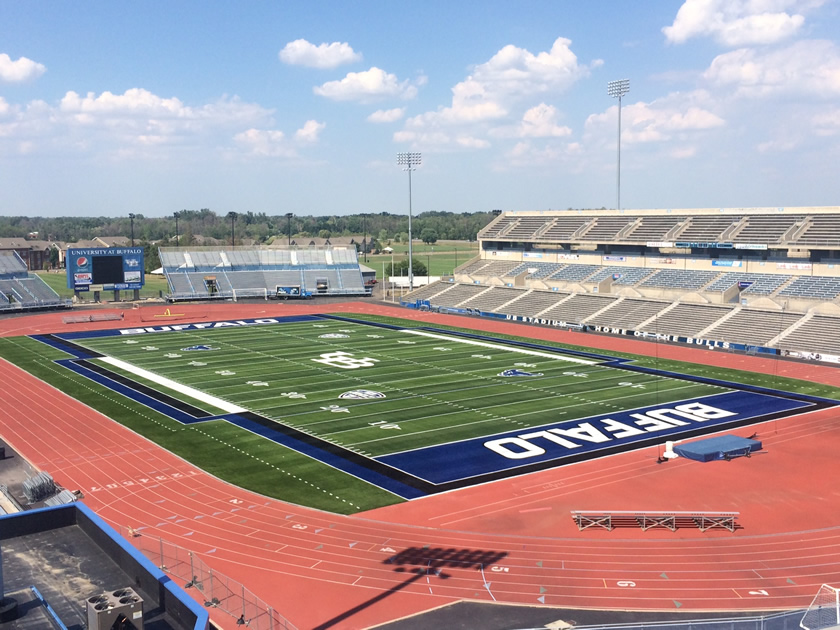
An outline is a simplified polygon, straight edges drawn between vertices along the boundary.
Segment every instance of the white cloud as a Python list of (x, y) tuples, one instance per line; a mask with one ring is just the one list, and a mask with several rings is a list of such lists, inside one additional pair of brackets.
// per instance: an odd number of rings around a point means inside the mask
[(797, 11), (803, 11), (820, 6), (825, 0), (686, 0), (678, 11), (673, 24), (662, 28), (668, 42), (676, 44), (684, 43), (694, 37), (711, 37), (725, 46), (738, 46), (775, 43), (791, 37), (802, 28), (806, 17)]
[(555, 107), (544, 103), (540, 104), (527, 110), (524, 114), (521, 122), (515, 126), (498, 127), (490, 130), (490, 135), (500, 137), (512, 137), (523, 138), (530, 137), (537, 138), (562, 137), (571, 135), (572, 131), (568, 126), (561, 126), (557, 124), (558, 112)]
[(589, 75), (592, 68), (604, 63), (598, 59), (587, 65), (580, 64), (576, 56), (571, 50), (571, 41), (561, 37), (555, 40), (549, 50), (536, 53), (513, 45), (504, 46), (487, 61), (473, 67), (470, 75), (452, 87), (452, 104), (409, 118), (404, 128), (420, 136), (453, 127), (464, 128), (456, 132), (443, 133), (454, 145), (467, 146), (471, 144), (457, 141), (461, 137), (477, 138), (482, 134), (498, 137), (560, 137), (570, 134), (571, 130), (556, 123), (557, 109), (542, 102), (520, 114), (523, 101), (531, 100), (535, 95), (559, 94), (584, 77)]
[(774, 153), (774, 154), (791, 151), (799, 146), (799, 141), (790, 139), (786, 140), (776, 140), (766, 141), (758, 144), (756, 148), (759, 153)]
[(812, 123), (816, 133), (821, 136), (831, 136), (840, 133), (840, 109), (835, 109), (813, 116)]
[[(236, 97), (226, 97), (196, 106), (188, 106), (176, 97), (164, 98), (140, 88), (132, 88), (119, 95), (110, 92), (79, 94), (70, 90), (54, 105), (38, 100), (23, 105), (9, 104), (0, 99), (0, 139), (9, 150), (19, 150), (22, 146), (32, 153), (48, 150), (55, 155), (102, 157), (109, 159), (131, 157), (150, 159), (171, 159), (180, 151), (198, 151), (203, 155), (247, 145), (248, 132), (273, 126), (272, 111), (252, 103), (245, 103)], [(276, 134), (262, 139), (263, 144), (277, 141)], [(230, 142), (241, 133), (245, 134), (232, 143)], [(317, 134), (310, 126), (308, 132)], [(252, 144), (258, 138), (250, 137)]]
[(279, 53), (280, 60), (286, 64), (325, 69), (338, 67), (345, 64), (357, 62), (362, 60), (362, 55), (354, 51), (348, 43), (333, 42), (328, 44), (324, 42), (317, 46), (304, 39), (299, 39), (288, 43)]
[(343, 79), (336, 81), (329, 81), (318, 87), (313, 88), (314, 93), (338, 101), (348, 101), (369, 102), (388, 97), (397, 97), (405, 99), (415, 98), (418, 89), (407, 80), (400, 82), (396, 76), (377, 67), (373, 67), (366, 71), (348, 73)]
[(697, 148), (694, 146), (679, 146), (672, 149), (669, 154), (671, 158), (676, 159), (687, 159), (695, 156), (697, 152)]
[[(551, 50), (535, 54), (525, 49), (510, 45), (505, 46), (486, 62), (475, 66), (472, 74), (452, 88), (452, 105), (408, 120), (408, 125), (421, 126), (431, 124), (453, 124), (498, 119), (506, 116), (512, 103), (530, 95), (565, 90), (582, 77), (588, 76), (590, 67), (580, 65), (570, 48), (571, 40), (559, 37), (553, 44)], [(602, 62), (598, 59), (591, 66), (599, 66)]]
[(452, 140), (449, 134), (440, 131), (426, 132), (404, 131), (399, 131), (394, 133), (393, 138), (394, 142), (401, 143), (408, 143), (416, 147), (421, 146), (425, 148), (440, 147), (448, 145)]
[(804, 40), (783, 48), (766, 51), (750, 49), (740, 49), (720, 55), (713, 60), (703, 77), (714, 85), (734, 88), (738, 96), (758, 97), (778, 92), (800, 94), (807, 93), (814, 96), (835, 97), (840, 94), (840, 52), (833, 42), (821, 40)]
[(301, 129), (297, 130), (294, 137), (299, 141), (307, 143), (314, 143), (318, 141), (320, 132), (326, 127), (326, 123), (320, 123), (314, 120), (308, 120)]
[(39, 77), (46, 71), (46, 67), (42, 64), (34, 61), (25, 57), (21, 57), (14, 62), (7, 53), (0, 53), (0, 81), (11, 82), (20, 82), (25, 81)]
[(405, 108), (392, 108), (394, 109), (382, 110), (378, 110), (369, 115), (366, 119), (370, 122), (379, 123), (387, 123), (394, 122), (402, 118), (405, 112)]
[(488, 141), (478, 138), (466, 135), (459, 135), (455, 140), (458, 146), (465, 147), (463, 148), (482, 149), (488, 148), (491, 146)]
[[(725, 122), (721, 117), (706, 108), (712, 103), (709, 93), (700, 90), (686, 94), (675, 93), (649, 103), (639, 102), (622, 107), (622, 142), (631, 144), (669, 141), (688, 133), (697, 133), (724, 126)], [(614, 129), (618, 111), (617, 106), (612, 106), (603, 113), (590, 115), (586, 122), (587, 131), (591, 133)]]
[(291, 158), (296, 156), (296, 152), (294, 148), (288, 144), (282, 131), (276, 130), (262, 130), (253, 128), (246, 131), (239, 133), (234, 136), (234, 141), (246, 152), (255, 156), (262, 157), (278, 157)]

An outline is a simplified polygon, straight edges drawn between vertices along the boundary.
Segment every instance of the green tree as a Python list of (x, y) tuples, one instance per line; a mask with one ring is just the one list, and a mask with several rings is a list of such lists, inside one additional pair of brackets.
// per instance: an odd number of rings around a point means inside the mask
[(438, 239), (438, 235), (435, 229), (431, 228), (424, 228), (421, 233), (420, 237), (422, 241), (426, 244), (434, 244)]
[[(400, 276), (408, 276), (408, 259), (403, 259), (394, 263), (392, 268), (390, 263), (386, 264), (387, 275)], [(414, 257), (412, 266), (413, 276), (427, 276), (427, 269), (426, 264)]]

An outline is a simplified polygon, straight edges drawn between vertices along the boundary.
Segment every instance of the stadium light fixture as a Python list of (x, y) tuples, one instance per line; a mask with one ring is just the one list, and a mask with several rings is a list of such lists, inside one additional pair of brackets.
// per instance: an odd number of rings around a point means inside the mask
[(408, 274), (409, 292), (413, 291), (412, 236), (412, 199), (411, 172), (417, 168), (422, 162), (421, 153), (417, 152), (402, 152), (397, 154), (397, 164), (403, 166), (403, 170), (408, 172), (409, 192), (409, 212), (408, 231), (409, 249), (408, 254), (409, 258), (408, 269)]
[(628, 93), (630, 88), (629, 79), (622, 79), (608, 82), (608, 95), (614, 98), (618, 98), (618, 122), (617, 177), (617, 199), (616, 208), (621, 210), (620, 193), (620, 158), (621, 136), (621, 102), (622, 96)]
[(175, 237), (176, 247), (180, 246), (179, 245), (179, 219), (180, 213), (176, 211), (175, 213), (174, 211), (175, 227)]
[(134, 240), (134, 220), (136, 215), (133, 213), (129, 213), (130, 225), (130, 233), (131, 245), (133, 248), (135, 243)]
[(284, 216), (286, 216), (288, 225), (287, 227), (288, 231), (288, 246), (290, 250), (291, 248), (291, 220), (294, 215), (293, 213), (289, 212)]

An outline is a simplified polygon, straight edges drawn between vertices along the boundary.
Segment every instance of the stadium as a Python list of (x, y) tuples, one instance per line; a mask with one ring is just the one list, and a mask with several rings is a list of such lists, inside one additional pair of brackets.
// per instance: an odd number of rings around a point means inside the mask
[[(0, 345), (4, 443), (36, 472), (50, 473), (67, 502), (79, 500), (209, 612), (210, 623), (222, 628), (342, 628), (686, 626), (819, 629), (840, 625), (840, 529), (835, 454), (840, 445), (840, 207), (501, 212), (478, 234), (479, 253), (442, 280), (410, 286), (397, 303), (374, 291), (354, 249), (163, 248), (159, 257), (170, 289), (164, 301), (81, 308), (58, 298), (13, 254), (0, 257)], [(133, 291), (143, 282), (132, 249), (71, 253), (67, 282), (77, 292)], [(26, 508), (10, 482), (5, 493)]]

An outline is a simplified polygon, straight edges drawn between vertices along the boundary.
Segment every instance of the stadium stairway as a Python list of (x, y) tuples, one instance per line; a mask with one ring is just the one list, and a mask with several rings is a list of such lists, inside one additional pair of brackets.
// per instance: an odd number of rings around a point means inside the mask
[(625, 300), (624, 296), (622, 296), (614, 300), (605, 306), (588, 317), (584, 319), (581, 323), (585, 323), (592, 319), (609, 310), (617, 306)]
[(561, 304), (573, 298), (575, 294), (571, 293), (566, 295), (563, 299), (559, 300), (555, 303), (544, 309), (535, 315), (535, 317), (539, 318), (545, 313), (555, 308)]
[(778, 347), (781, 341), (786, 337), (811, 320), (815, 316), (815, 312), (808, 312), (796, 322), (768, 342), (766, 346), (774, 347)]
[(642, 322), (635, 328), (638, 330), (644, 330), (647, 325), (656, 321), (660, 317), (666, 314), (675, 308), (681, 303), (677, 302), (673, 302), (667, 307), (653, 316)]
[(699, 332), (697, 336), (702, 338), (707, 336), (713, 330), (720, 325), (733, 317), (742, 310), (742, 306), (737, 306), (728, 313), (714, 322), (709, 326)]

